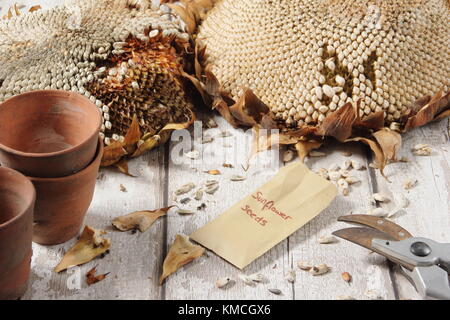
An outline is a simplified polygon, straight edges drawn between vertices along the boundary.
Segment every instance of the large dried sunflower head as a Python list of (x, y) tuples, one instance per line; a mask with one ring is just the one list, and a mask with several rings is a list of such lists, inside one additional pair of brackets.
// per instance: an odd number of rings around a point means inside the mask
[(206, 45), (207, 63), (225, 90), (236, 100), (243, 94), (243, 88), (249, 88), (270, 108), (272, 116), (281, 125), (288, 128), (297, 128), (320, 125), (329, 115), (348, 103), (358, 103), (357, 115), (363, 120), (376, 113), (383, 114), (383, 119), (394, 127), (398, 124), (404, 124), (412, 112), (409, 106), (420, 97), (434, 94), (442, 89), (446, 92), (449, 88), (450, 60), (450, 6), (448, 0), (404, 0), (386, 1), (364, 0), (312, 0), (220, 0), (209, 13), (200, 28), (198, 38)]
[(75, 91), (88, 97), (98, 106), (103, 116), (102, 135), (108, 145), (113, 140), (122, 140), (136, 114), (143, 134), (154, 134), (170, 122), (186, 122), (190, 116), (192, 106), (187, 100), (180, 76), (183, 66), (183, 57), (189, 50), (189, 36), (185, 31), (185, 23), (177, 16), (171, 13), (168, 7), (155, 2), (130, 0), (74, 0), (65, 5), (45, 11), (40, 10), (0, 21), (0, 101), (24, 92), (41, 89), (58, 89)]

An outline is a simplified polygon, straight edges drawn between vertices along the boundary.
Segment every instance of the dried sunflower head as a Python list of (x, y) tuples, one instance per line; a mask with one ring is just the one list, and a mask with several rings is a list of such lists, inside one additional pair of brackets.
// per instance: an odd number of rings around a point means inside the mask
[(128, 0), (74, 0), (68, 4), (45, 11), (40, 10), (0, 21), (0, 101), (24, 92), (41, 89), (53, 89), (70, 90), (83, 94), (92, 100), (102, 112), (103, 118), (102, 135), (108, 145), (113, 140), (123, 140), (135, 114), (138, 119), (143, 134), (151, 135), (156, 133), (168, 123), (177, 122), (186, 122), (191, 115), (192, 106), (188, 101), (179, 75), (184, 67), (183, 58), (190, 47), (189, 36), (185, 31), (185, 24), (177, 15), (171, 14), (168, 7), (155, 2)]
[[(394, 1), (350, 0), (295, 0), (291, 1), (273, 0), (220, 0), (208, 14), (200, 28), (198, 37), (206, 47), (207, 57), (205, 63), (211, 65), (211, 70), (227, 93), (236, 101), (242, 96), (245, 88), (250, 88), (270, 109), (271, 116), (282, 127), (293, 129), (319, 126), (326, 121), (327, 117), (349, 103), (358, 104), (355, 117), (363, 121), (376, 115), (378, 119), (394, 128), (402, 127), (419, 110), (409, 107), (420, 97), (433, 95), (442, 88), (444, 93), (449, 91), (450, 57), (450, 6), (448, 0), (398, 0)], [(433, 117), (448, 107), (448, 94), (446, 102), (433, 110)]]

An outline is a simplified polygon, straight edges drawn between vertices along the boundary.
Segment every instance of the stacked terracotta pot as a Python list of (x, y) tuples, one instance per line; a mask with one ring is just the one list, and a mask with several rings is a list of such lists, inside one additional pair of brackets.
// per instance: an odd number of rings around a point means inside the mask
[(103, 151), (103, 145), (99, 133), (102, 119), (97, 107), (88, 99), (76, 93), (63, 91), (47, 90), (30, 92), (13, 97), (0, 104), (0, 183), (0, 299), (17, 299), (26, 291), (32, 253), (31, 241), (44, 245), (53, 245), (65, 242), (78, 234), (82, 226), (85, 215), (91, 203)]

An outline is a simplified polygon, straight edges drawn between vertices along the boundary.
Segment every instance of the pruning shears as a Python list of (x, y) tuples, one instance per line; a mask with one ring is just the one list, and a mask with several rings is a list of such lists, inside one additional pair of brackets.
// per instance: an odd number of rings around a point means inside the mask
[(406, 275), (415, 286), (417, 291), (425, 298), (429, 298), (450, 300), (450, 285), (449, 281), (450, 261), (450, 243), (439, 243), (428, 238), (414, 237), (405, 229), (391, 221), (382, 218), (366, 215), (349, 215), (338, 218), (339, 221), (357, 224), (363, 226), (343, 229), (334, 232), (333, 235), (357, 244), (382, 255), (394, 263), (399, 264)]

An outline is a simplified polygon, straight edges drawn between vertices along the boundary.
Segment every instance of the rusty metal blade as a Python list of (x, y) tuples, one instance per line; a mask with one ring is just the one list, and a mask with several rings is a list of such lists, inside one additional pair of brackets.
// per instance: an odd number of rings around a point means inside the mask
[(389, 241), (394, 241), (398, 240), (391, 236), (387, 233), (375, 229), (362, 227), (353, 227), (334, 231), (333, 235), (352, 242), (384, 256), (388, 259), (405, 267), (411, 271), (415, 266), (410, 265), (387, 254), (386, 253), (372, 247), (372, 239), (381, 239)]
[(347, 215), (347, 216), (338, 217), (338, 221), (352, 223), (370, 227), (374, 229), (387, 234), (394, 240), (400, 241), (408, 238), (413, 237), (407, 230), (396, 224), (388, 220), (381, 218), (368, 215)]

